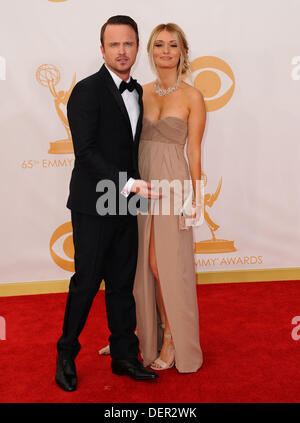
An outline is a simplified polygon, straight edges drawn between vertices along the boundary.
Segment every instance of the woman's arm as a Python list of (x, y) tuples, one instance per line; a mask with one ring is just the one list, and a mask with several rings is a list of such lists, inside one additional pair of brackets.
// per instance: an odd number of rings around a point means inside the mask
[(201, 143), (205, 127), (206, 119), (206, 112), (205, 103), (201, 92), (196, 89), (191, 89), (189, 93), (189, 97), (190, 111), (188, 121), (188, 130), (187, 155), (193, 187), (195, 204), (200, 204), (201, 193), (200, 189), (201, 169)]

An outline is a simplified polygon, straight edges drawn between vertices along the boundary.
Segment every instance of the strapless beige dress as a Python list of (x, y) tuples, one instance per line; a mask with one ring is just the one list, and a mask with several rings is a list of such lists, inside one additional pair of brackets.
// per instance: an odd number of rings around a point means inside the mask
[[(157, 284), (149, 265), (149, 245), (152, 221), (154, 226), (155, 253), (164, 303), (169, 322), (175, 348), (175, 364), (178, 372), (195, 372), (201, 367), (203, 359), (199, 335), (199, 319), (196, 286), (196, 279), (193, 248), (193, 235), (191, 226), (188, 230), (180, 230), (179, 225), (179, 215), (173, 206), (169, 215), (162, 214), (138, 214), (139, 243), (138, 258), (134, 287), (134, 293), (136, 304), (137, 328), (137, 335), (139, 339), (141, 356), (146, 367), (159, 356), (163, 338), (163, 331), (157, 306)], [(142, 179), (147, 181), (164, 179), (169, 181), (178, 180), (190, 180), (188, 165), (184, 155), (184, 148), (187, 136), (187, 123), (181, 119), (171, 116), (152, 122), (144, 117), (139, 149), (139, 170)], [(176, 196), (176, 188), (169, 195)]]

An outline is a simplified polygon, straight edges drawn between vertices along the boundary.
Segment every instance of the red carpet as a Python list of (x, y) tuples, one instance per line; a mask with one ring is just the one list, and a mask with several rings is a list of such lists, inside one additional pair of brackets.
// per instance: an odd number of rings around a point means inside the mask
[(136, 382), (125, 376), (112, 375), (110, 368), (110, 358), (98, 356), (98, 349), (106, 344), (109, 333), (106, 327), (104, 292), (100, 291), (95, 300), (86, 325), (80, 339), (82, 349), (77, 358), (78, 390), (72, 393), (65, 393), (54, 383), (56, 343), (61, 331), (66, 298), (66, 294), (55, 294), (0, 298), (0, 315), (6, 319), (6, 340), (0, 340), (0, 402), (46, 403), (79, 402), (186, 402), (211, 403), (292, 402), (300, 402), (300, 341), (292, 340), (292, 317), (300, 315), (300, 281), (284, 281), (279, 282), (216, 284), (198, 286), (201, 344), (204, 356), (204, 366), (195, 374), (179, 374), (175, 368), (159, 373), (159, 380), (152, 382)]

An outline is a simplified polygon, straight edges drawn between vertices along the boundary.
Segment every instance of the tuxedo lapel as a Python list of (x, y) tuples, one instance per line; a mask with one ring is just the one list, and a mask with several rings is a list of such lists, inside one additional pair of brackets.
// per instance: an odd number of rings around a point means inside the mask
[(139, 102), (140, 112), (137, 124), (135, 136), (135, 142), (138, 142), (142, 127), (143, 113), (143, 103), (142, 99), (143, 91), (142, 87), (138, 84), (137, 85), (137, 89), (139, 96)]
[(117, 87), (110, 74), (107, 70), (104, 64), (100, 69), (99, 73), (100, 73), (101, 77), (105, 80), (107, 88), (108, 88), (119, 107), (126, 121), (126, 122), (129, 126), (131, 133), (132, 133), (131, 125), (128, 113), (122, 97), (120, 92)]

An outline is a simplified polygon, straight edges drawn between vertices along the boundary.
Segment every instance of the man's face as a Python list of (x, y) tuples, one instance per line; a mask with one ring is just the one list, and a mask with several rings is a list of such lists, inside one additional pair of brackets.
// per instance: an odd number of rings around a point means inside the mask
[(129, 25), (117, 24), (107, 24), (104, 34), (103, 47), (101, 44), (101, 51), (107, 66), (122, 78), (126, 77), (130, 72), (130, 70), (135, 61), (138, 49), (136, 34), (133, 28)]

